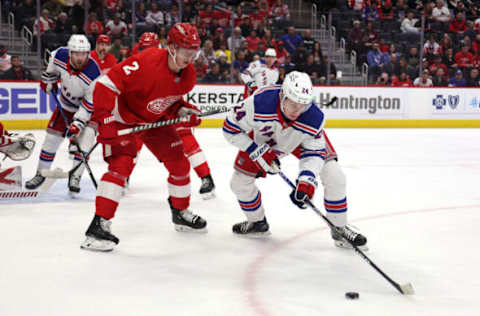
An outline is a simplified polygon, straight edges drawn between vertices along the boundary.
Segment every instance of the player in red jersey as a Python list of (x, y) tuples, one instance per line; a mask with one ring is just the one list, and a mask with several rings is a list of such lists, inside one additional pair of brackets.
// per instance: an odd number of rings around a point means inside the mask
[(107, 73), (117, 62), (117, 60), (113, 54), (107, 51), (110, 45), (111, 45), (111, 41), (108, 35), (101, 34), (97, 37), (95, 50), (91, 50), (91, 56), (97, 63), (100, 68), (102, 74)]
[[(189, 160), (190, 163), (197, 175), (201, 180), (201, 186), (199, 192), (203, 199), (209, 199), (215, 197), (214, 192), (215, 186), (208, 163), (204, 154), (192, 132), (192, 128), (184, 124), (177, 126), (177, 132), (181, 138), (184, 146), (185, 154)], [(139, 52), (151, 47), (158, 47), (159, 42), (157, 34), (150, 32), (146, 32), (141, 35), (138, 45), (137, 43), (133, 50), (134, 53)], [(138, 151), (140, 151), (142, 147), (142, 143), (138, 142)]]
[(132, 56), (115, 66), (97, 81), (93, 97), (94, 109), (93, 120), (98, 123), (98, 141), (103, 144), (104, 158), (108, 164), (108, 170), (102, 177), (97, 190), (95, 215), (86, 233), (87, 238), (80, 248), (101, 251), (111, 251), (120, 240), (110, 232), (110, 220), (114, 215), (120, 200), (125, 181), (132, 172), (134, 159), (137, 153), (136, 143), (139, 138), (158, 160), (163, 162), (169, 173), (168, 182), (169, 202), (172, 214), (172, 220), (177, 231), (206, 232), (206, 221), (188, 209), (190, 200), (190, 164), (184, 153), (183, 145), (175, 126), (167, 126), (136, 133), (118, 136), (118, 130), (180, 116), (190, 115), (190, 126), (196, 126), (201, 123), (197, 116), (199, 112), (196, 107), (183, 100), (183, 95), (191, 91), (196, 81), (196, 73), (192, 63), (196, 57), (200, 48), (201, 41), (195, 26), (187, 23), (176, 23), (170, 30), (166, 49), (152, 48)]

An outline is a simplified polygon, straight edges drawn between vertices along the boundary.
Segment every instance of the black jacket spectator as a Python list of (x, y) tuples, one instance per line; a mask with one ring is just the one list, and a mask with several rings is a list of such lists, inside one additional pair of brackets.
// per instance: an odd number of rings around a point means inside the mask
[(34, 79), (30, 70), (22, 66), (20, 60), (18, 56), (12, 56), (11, 58), (11, 62), (12, 66), (10, 69), (3, 73), (1, 77), (2, 80), (34, 80)]

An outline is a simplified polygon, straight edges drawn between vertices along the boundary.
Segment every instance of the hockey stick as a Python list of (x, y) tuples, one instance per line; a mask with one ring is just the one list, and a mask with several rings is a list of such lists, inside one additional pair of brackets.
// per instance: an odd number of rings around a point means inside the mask
[[(345, 239), (362, 258), (379, 273), (393, 286), (403, 295), (413, 295), (414, 291), (413, 287), (411, 283), (402, 284), (402, 285), (396, 282), (392, 279), (385, 273), (372, 261), (365, 255), (363, 251), (353, 244), (353, 242), (347, 238), (345, 236), (342, 230), (334, 225), (311, 201), (307, 199), (306, 204), (318, 215), (326, 222), (331, 229), (333, 229)], [(279, 174), (284, 181), (292, 188), (295, 189), (296, 187), (284, 173), (280, 170)]]
[(230, 108), (222, 109), (218, 108), (216, 109), (215, 109), (203, 112), (198, 116), (201, 117), (205, 117), (217, 114), (229, 112), (232, 109)]
[(117, 136), (121, 136), (139, 132), (142, 131), (157, 128), (184, 122), (188, 122), (190, 119), (191, 115), (187, 115), (187, 116), (161, 121), (156, 122), (142, 125), (131, 128), (122, 129), (117, 132)]
[(321, 106), (328, 107), (333, 104), (333, 103), (337, 101), (338, 98), (335, 95), (330, 101), (326, 103), (320, 104)]
[[(98, 187), (97, 182), (89, 165), (86, 159), (85, 155), (77, 141), (75, 137), (73, 138), (73, 142), (77, 147), (79, 152), (82, 160), (78, 165), (79, 167), (80, 163), (84, 163), (88, 173), (96, 189)], [(60, 113), (63, 118), (67, 127), (69, 124), (68, 120), (63, 110), (55, 92), (51, 93), (56, 103)]]

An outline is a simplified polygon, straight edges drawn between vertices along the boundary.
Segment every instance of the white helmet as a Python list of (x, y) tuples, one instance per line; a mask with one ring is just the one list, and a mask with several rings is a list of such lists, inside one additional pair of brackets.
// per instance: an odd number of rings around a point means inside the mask
[(276, 52), (274, 48), (268, 48), (265, 53), (265, 57), (276, 57)]
[[(296, 71), (292, 71), (286, 75), (282, 85), (282, 90), (283, 98), (287, 98), (297, 103), (304, 104), (308, 106), (311, 105), (313, 98), (313, 90), (312, 83), (308, 74), (301, 72)], [(282, 103), (282, 111), (283, 109), (283, 102)]]
[(70, 52), (90, 52), (91, 48), (90, 44), (86, 36), (81, 34), (72, 34), (68, 42), (68, 47)]

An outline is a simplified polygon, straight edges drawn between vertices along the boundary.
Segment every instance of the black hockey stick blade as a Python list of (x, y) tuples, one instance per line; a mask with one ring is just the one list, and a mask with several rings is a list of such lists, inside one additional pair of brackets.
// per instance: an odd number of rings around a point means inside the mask
[(327, 107), (329, 106), (336, 102), (338, 99), (335, 95), (328, 103), (324, 104), (321, 105)]

